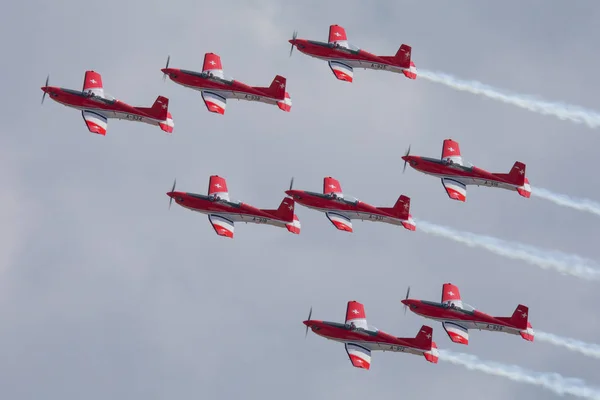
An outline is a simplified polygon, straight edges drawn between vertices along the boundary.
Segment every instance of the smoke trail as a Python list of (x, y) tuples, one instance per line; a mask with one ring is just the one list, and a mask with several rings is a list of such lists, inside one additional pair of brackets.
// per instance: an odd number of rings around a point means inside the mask
[(535, 247), (519, 243), (511, 242), (484, 235), (480, 235), (468, 232), (462, 232), (447, 227), (441, 226), (424, 221), (417, 221), (418, 230), (438, 236), (447, 238), (471, 247), (480, 247), (499, 255), (514, 259), (521, 260), (544, 269), (552, 269), (564, 275), (568, 275), (587, 280), (600, 280), (600, 270), (598, 264), (591, 260), (583, 258), (577, 255), (569, 254), (556, 251), (539, 249)]
[(559, 395), (568, 394), (579, 397), (596, 400), (600, 399), (600, 388), (588, 386), (584, 381), (578, 378), (570, 378), (564, 377), (557, 373), (549, 372), (542, 372), (530, 371), (514, 365), (507, 365), (499, 363), (481, 360), (472, 355), (461, 353), (456, 353), (445, 350), (440, 350), (440, 359), (449, 362), (453, 364), (462, 366), (470, 370), (474, 370), (493, 375), (504, 377), (516, 382), (532, 384), (545, 388)]
[(578, 352), (589, 357), (600, 358), (600, 345), (591, 343), (588, 343), (574, 339), (561, 337), (550, 333), (535, 331), (535, 340), (538, 341), (538, 340), (560, 346), (572, 351)]
[(569, 207), (581, 211), (589, 212), (600, 216), (600, 204), (592, 200), (583, 198), (574, 198), (567, 195), (554, 193), (546, 189), (540, 188), (532, 188), (532, 195), (551, 201), (559, 205)]
[(485, 96), (489, 98), (501, 101), (505, 103), (515, 105), (524, 109), (546, 115), (551, 115), (563, 120), (567, 120), (572, 122), (585, 124), (591, 128), (595, 128), (600, 126), (600, 114), (594, 111), (585, 109), (581, 107), (562, 103), (544, 101), (531, 96), (516, 94), (505, 92), (477, 81), (467, 81), (456, 78), (451, 75), (439, 72), (434, 72), (420, 69), (418, 73), (419, 77), (434, 82), (443, 84), (455, 89)]

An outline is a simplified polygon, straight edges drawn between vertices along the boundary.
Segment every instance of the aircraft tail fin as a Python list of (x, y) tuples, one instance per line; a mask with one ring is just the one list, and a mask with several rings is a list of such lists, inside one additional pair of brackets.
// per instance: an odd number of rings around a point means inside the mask
[(271, 209), (266, 209), (260, 210), (272, 215), (280, 220), (288, 222), (292, 222), (294, 214), (295, 203), (293, 199), (289, 197), (285, 197), (280, 204), (277, 210)]
[(400, 195), (393, 208), (385, 208), (381, 207), (380, 210), (391, 214), (396, 217), (402, 220), (402, 225), (407, 229), (412, 231), (416, 231), (416, 224), (412, 217), (410, 213), (410, 198), (404, 195)]
[[(277, 75), (273, 80), (269, 87), (255, 87), (255, 89), (259, 90), (276, 99), (280, 100), (285, 101), (286, 97), (286, 78), (279, 75)], [(289, 93), (288, 96), (289, 99)]]
[(406, 44), (402, 44), (394, 56), (381, 56), (379, 57), (403, 69), (403, 74), (408, 78), (413, 80), (417, 78), (417, 70), (415, 65), (411, 58), (412, 51), (412, 47)]
[(520, 186), (524, 186), (525, 182), (526, 165), (523, 163), (518, 161), (514, 163), (512, 168), (508, 174), (503, 173), (499, 173), (493, 174), (507, 181), (512, 184)]
[(409, 344), (409, 345), (424, 351), (423, 354), (427, 361), (434, 363), (438, 363), (439, 354), (436, 343), (432, 339), (433, 334), (433, 330), (430, 326), (423, 325), (420, 329), (415, 338), (400, 338)]
[(168, 116), (168, 108), (169, 102), (168, 98), (162, 96), (158, 96), (154, 103), (151, 107), (137, 107), (138, 110), (145, 113), (151, 117), (158, 120), (166, 120)]
[(502, 321), (511, 325), (518, 329), (525, 330), (531, 326), (528, 321), (528, 307), (523, 305), (519, 304), (516, 308), (511, 317), (497, 317), (498, 320)]
[(269, 214), (278, 219), (282, 221), (286, 222), (286, 227), (289, 232), (296, 234), (300, 234), (301, 225), (297, 215), (294, 214), (295, 205), (295, 201), (289, 197), (285, 197), (277, 210), (267, 209), (260, 210)]
[(432, 328), (426, 325), (423, 325), (417, 334), (414, 338), (398, 338), (407, 342), (412, 346), (420, 349), (429, 350), (431, 347), (433, 342), (432, 340), (433, 332)]

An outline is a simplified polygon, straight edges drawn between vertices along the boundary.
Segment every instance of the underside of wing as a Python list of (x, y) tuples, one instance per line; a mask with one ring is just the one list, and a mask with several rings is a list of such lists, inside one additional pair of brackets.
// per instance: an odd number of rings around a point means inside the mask
[(351, 362), (354, 367), (369, 370), (371, 362), (371, 351), (368, 349), (359, 345), (352, 343), (346, 343), (345, 345), (346, 351), (349, 357)]
[(353, 232), (352, 223), (350, 219), (344, 215), (336, 212), (326, 212), (326, 216), (337, 229), (342, 231)]
[(353, 82), (353, 68), (347, 64), (337, 61), (329, 61), (329, 66), (337, 79), (342, 81)]
[(100, 113), (94, 111), (84, 110), (82, 112), (82, 116), (85, 122), (87, 127), (90, 132), (102, 135), (106, 135), (108, 123), (107, 117)]
[(219, 114), (223, 115), (225, 113), (226, 105), (226, 98), (223, 96), (214, 92), (202, 91), (202, 96), (208, 111)]
[(208, 215), (209, 220), (213, 227), (217, 235), (226, 237), (233, 238), (234, 234), (234, 222), (222, 216), (214, 214)]
[(452, 199), (464, 202), (466, 202), (467, 189), (466, 185), (462, 182), (456, 179), (450, 178), (441, 178), (441, 181), (449, 197)]
[(452, 342), (461, 344), (468, 345), (469, 338), (468, 329), (456, 323), (450, 322), (444, 321), (446, 322), (442, 322), (443, 327), (447, 333)]

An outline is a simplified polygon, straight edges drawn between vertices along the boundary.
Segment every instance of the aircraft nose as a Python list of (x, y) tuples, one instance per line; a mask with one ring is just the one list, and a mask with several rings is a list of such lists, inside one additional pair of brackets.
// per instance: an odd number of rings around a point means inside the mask
[(408, 156), (402, 156), (401, 158), (403, 159), (401, 160), (408, 161)]
[(310, 326), (310, 321), (309, 320), (305, 320), (304, 322), (303, 320), (303, 324), (307, 325), (305, 326)]
[(293, 198), (300, 198), (299, 192), (295, 190), (288, 190), (284, 192)]
[(175, 192), (167, 192), (167, 194), (166, 192), (167, 196), (171, 197), (172, 199), (175, 195)]

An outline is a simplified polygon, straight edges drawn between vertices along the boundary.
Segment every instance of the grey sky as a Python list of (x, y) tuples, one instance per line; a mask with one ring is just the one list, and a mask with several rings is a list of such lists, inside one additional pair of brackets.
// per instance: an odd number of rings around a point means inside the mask
[[(352, 368), (342, 346), (311, 334), (305, 342), (303, 320), (312, 304), (314, 318), (342, 321), (348, 299), (364, 302), (369, 323), (398, 336), (413, 336), (424, 322), (432, 325), (437, 346), (539, 371), (554, 371), (599, 385), (595, 361), (539, 342), (530, 343), (510, 335), (473, 332), (468, 348), (452, 344), (439, 324), (402, 312), (401, 298), (410, 284), (413, 297), (436, 300), (445, 281), (459, 285), (464, 300), (493, 315), (510, 315), (518, 303), (528, 304), (534, 329), (596, 342), (600, 331), (597, 286), (425, 234), (387, 225), (356, 222), (353, 235), (336, 231), (323, 214), (297, 207), (303, 230), (299, 237), (274, 227), (239, 225), (233, 242), (215, 235), (206, 217), (174, 206), (168, 211), (167, 192), (176, 176), (179, 189), (204, 193), (210, 173), (227, 177), (231, 197), (266, 209), (278, 206), (293, 175), (297, 189), (319, 190), (326, 174), (338, 178), (345, 192), (378, 206), (392, 206), (401, 193), (411, 197), (414, 218), (600, 260), (598, 219), (534, 198), (527, 200), (513, 192), (470, 187), (467, 204), (449, 201), (439, 181), (409, 169), (403, 174), (401, 156), (410, 143), (414, 154), (437, 156), (444, 138), (459, 140), (464, 159), (491, 171), (507, 172), (515, 160), (525, 161), (532, 186), (599, 200), (597, 169), (598, 131), (423, 81), (376, 71), (356, 70), (354, 84), (337, 81), (326, 64), (295, 51), (290, 59), (288, 40), (296, 28), (301, 38), (326, 40), (329, 24), (344, 25), (351, 42), (377, 54), (394, 54), (401, 43), (411, 44), (417, 68), (438, 70), (505, 89), (600, 110), (595, 88), (600, 87), (598, 47), (600, 6), (597, 2), (506, 1), (492, 5), (473, 1), (435, 2), (326, 2), (250, 1), (246, 2), (64, 1), (59, 5), (37, 1), (12, 3), (0, 17), (2, 45), (3, 133), (0, 137), (0, 233), (3, 245), (0, 254), (0, 391), (2, 399), (103, 399), (276, 398), (297, 399), (430, 397), (460, 394), (464, 398), (524, 398), (553, 396), (541, 389), (409, 355), (375, 352), (370, 372)], [(86, 68), (101, 72), (106, 92), (133, 105), (150, 106), (159, 93), (169, 98), (176, 129), (172, 138), (153, 126), (110, 120), (106, 137), (89, 134), (79, 113), (48, 100), (39, 108), (46, 73), (52, 85), (80, 89)], [(204, 52), (220, 53), (225, 73), (251, 85), (267, 86), (276, 74), (286, 75), (293, 106), (291, 114), (267, 105), (230, 101), (225, 117), (207, 113), (199, 93), (162, 80), (160, 71), (170, 53), (172, 67), (201, 70)]]

